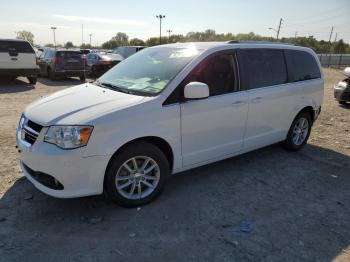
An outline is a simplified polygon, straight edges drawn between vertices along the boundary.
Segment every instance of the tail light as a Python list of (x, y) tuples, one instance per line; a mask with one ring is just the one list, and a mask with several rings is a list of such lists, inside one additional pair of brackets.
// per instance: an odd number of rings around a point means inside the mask
[(110, 65), (111, 64), (111, 60), (101, 60), (101, 64), (106, 65)]
[(58, 57), (54, 57), (53, 59), (53, 63), (56, 65), (60, 63), (61, 62), (61, 58), (57, 56)]

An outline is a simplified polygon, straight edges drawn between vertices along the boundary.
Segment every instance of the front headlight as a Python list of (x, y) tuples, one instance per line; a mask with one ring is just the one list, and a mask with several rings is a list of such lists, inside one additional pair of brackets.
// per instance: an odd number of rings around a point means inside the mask
[(66, 149), (72, 149), (84, 146), (86, 146), (88, 142), (93, 129), (93, 126), (51, 126), (47, 131), (46, 135), (44, 137), (44, 141), (50, 143), (54, 144), (61, 148)]

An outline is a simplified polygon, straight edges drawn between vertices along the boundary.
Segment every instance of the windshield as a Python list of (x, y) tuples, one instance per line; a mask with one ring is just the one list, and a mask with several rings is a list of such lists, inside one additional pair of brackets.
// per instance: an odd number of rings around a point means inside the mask
[(198, 51), (194, 46), (189, 48), (179, 48), (161, 47), (144, 49), (118, 64), (97, 80), (101, 84), (105, 84), (116, 87), (117, 89), (132, 93), (135, 93), (147, 95), (154, 95), (162, 91), (169, 82), (195, 57), (200, 53)]

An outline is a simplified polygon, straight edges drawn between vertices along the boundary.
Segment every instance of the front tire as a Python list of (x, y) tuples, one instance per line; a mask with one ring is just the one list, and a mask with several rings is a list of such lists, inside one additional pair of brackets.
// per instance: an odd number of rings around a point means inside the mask
[(148, 203), (155, 199), (161, 192), (170, 173), (169, 163), (163, 152), (157, 147), (152, 144), (145, 142), (140, 142), (125, 147), (116, 155), (112, 159), (107, 169), (104, 182), (105, 192), (109, 199), (124, 207), (134, 207), (143, 205)]
[(37, 77), (27, 77), (28, 80), (30, 84), (35, 85), (37, 82)]
[(312, 121), (310, 114), (306, 112), (302, 112), (297, 115), (292, 124), (290, 128), (286, 139), (283, 143), (283, 145), (287, 150), (292, 151), (297, 151), (304, 147), (311, 133)]

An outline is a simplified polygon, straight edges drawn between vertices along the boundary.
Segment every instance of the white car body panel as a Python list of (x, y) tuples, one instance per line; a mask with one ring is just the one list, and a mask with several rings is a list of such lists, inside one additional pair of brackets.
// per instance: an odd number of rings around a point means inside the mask
[[(47, 173), (58, 179), (65, 187), (63, 191), (49, 189), (36, 181), (22, 168), (28, 179), (40, 190), (55, 197), (71, 197), (98, 194), (103, 193), (103, 179), (110, 159), (122, 146), (131, 141), (145, 137), (156, 137), (168, 142), (174, 156), (172, 170), (172, 174), (210, 163), (259, 148), (285, 139), (289, 128), (296, 115), (305, 107), (312, 107), (316, 112), (320, 108), (323, 98), (323, 75), (318, 79), (241, 91), (187, 102), (162, 105), (168, 97), (198, 63), (211, 54), (221, 50), (245, 48), (251, 48), (252, 44), (230, 44), (214, 43), (196, 43), (196, 48), (205, 50), (180, 72), (159, 95), (152, 97), (145, 97), (126, 94), (99, 87), (93, 84), (84, 84), (61, 91), (37, 101), (28, 106), (24, 112), (26, 117), (44, 127), (33, 146), (28, 146), (21, 138), (18, 129), (17, 142), (21, 151), (20, 161), (35, 171)], [(94, 129), (87, 146), (72, 150), (63, 150), (54, 145), (42, 141), (49, 125), (93, 125)], [(306, 48), (274, 44), (254, 44), (254, 48), (276, 48), (308, 51), (313, 55), (320, 67), (317, 57), (313, 52)], [(172, 44), (167, 46), (182, 47), (194, 44)], [(257, 102), (253, 100), (260, 97)]]

